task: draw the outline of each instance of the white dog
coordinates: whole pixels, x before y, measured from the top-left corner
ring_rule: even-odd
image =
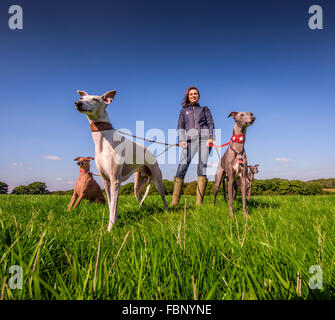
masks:
[[[135,181],[134,190],[135,196],[141,205],[149,190],[152,180],[163,200],[166,211],[168,208],[165,198],[165,193],[162,181],[162,174],[154,155],[142,145],[125,138],[117,133],[110,122],[106,110],[106,106],[111,103],[116,93],[115,90],[108,92],[101,96],[89,95],[86,92],[77,90],[81,98],[75,104],[76,109],[87,116],[89,121],[93,140],[95,144],[95,162],[103,181],[108,201],[109,211],[109,218],[108,231],[109,233],[117,219],[117,213],[118,199],[121,182],[125,181],[135,172]],[[144,197],[142,197],[143,187],[149,179],[149,184],[145,193]]]

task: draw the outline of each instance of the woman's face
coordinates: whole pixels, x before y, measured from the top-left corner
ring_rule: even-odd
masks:
[[[191,104],[196,103],[198,102],[199,98],[199,94],[197,90],[195,89],[191,89],[188,96],[189,101]]]

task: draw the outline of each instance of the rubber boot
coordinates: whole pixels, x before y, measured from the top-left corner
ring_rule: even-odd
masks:
[[[172,199],[171,206],[175,206],[178,205],[180,198],[182,190],[183,185],[183,181],[184,181],[182,178],[174,177],[174,187]]]
[[[204,195],[206,188],[208,180],[206,177],[207,176],[199,176],[198,179],[197,183],[196,196],[196,205],[201,205],[203,201]]]

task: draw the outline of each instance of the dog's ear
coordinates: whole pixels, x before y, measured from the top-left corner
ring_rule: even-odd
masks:
[[[94,158],[92,157],[87,157],[88,160],[94,160]]]
[[[257,164],[254,166],[257,167],[261,165]]]
[[[77,93],[82,97],[88,95],[88,93],[84,91],[78,90],[77,89]]]
[[[78,160],[82,157],[78,157],[73,160],[75,161],[80,161]]]
[[[110,104],[112,100],[113,100],[116,93],[116,90],[111,90],[113,91],[110,91],[106,93],[101,96],[103,100],[106,104]]]
[[[235,112],[231,112],[228,116],[228,118],[232,116],[233,116],[233,118],[239,113],[237,112],[233,111]]]

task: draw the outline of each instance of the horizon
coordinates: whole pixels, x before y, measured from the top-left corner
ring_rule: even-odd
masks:
[[[335,150],[330,146],[335,138],[333,127],[335,93],[335,42],[335,4],[322,0],[316,2],[323,8],[324,30],[311,30],[308,26],[309,15],[308,8],[315,3],[280,1],[242,1],[235,3],[224,1],[171,1],[167,3],[146,0],[139,3],[131,0],[113,3],[105,0],[98,0],[94,3],[72,0],[50,3],[40,0],[29,3],[19,0],[14,3],[23,7],[23,30],[8,29],[8,9],[13,1],[5,0],[0,3],[0,40],[2,44],[0,59],[2,94],[0,105],[2,110],[0,180],[8,185],[11,192],[17,186],[39,181],[46,183],[49,191],[72,190],[78,175],[78,168],[73,159],[79,156],[94,156],[94,146],[87,119],[74,109],[74,101],[78,99],[77,89],[100,95],[114,89],[118,92],[107,111],[112,123],[117,128],[126,128],[136,134],[137,122],[144,121],[144,130],[137,135],[143,137],[152,129],[158,129],[168,137],[168,131],[176,128],[183,95],[189,85],[198,86],[201,96],[199,103],[203,106],[209,106],[217,129],[221,129],[221,135],[214,144],[226,143],[231,135],[234,121],[226,116],[232,111],[252,111],[257,119],[247,132],[246,152],[249,164],[260,163],[259,172],[255,178],[261,180],[275,178],[306,181],[335,177]],[[163,179],[172,180],[178,164],[161,164]],[[196,166],[191,164],[184,182],[194,181],[196,177]],[[216,151],[211,150],[212,166],[218,161]],[[98,174],[93,160],[90,171]],[[102,186],[101,178],[97,177],[97,182]],[[132,177],[123,184],[134,181]],[[221,157],[226,149],[220,149]]]

